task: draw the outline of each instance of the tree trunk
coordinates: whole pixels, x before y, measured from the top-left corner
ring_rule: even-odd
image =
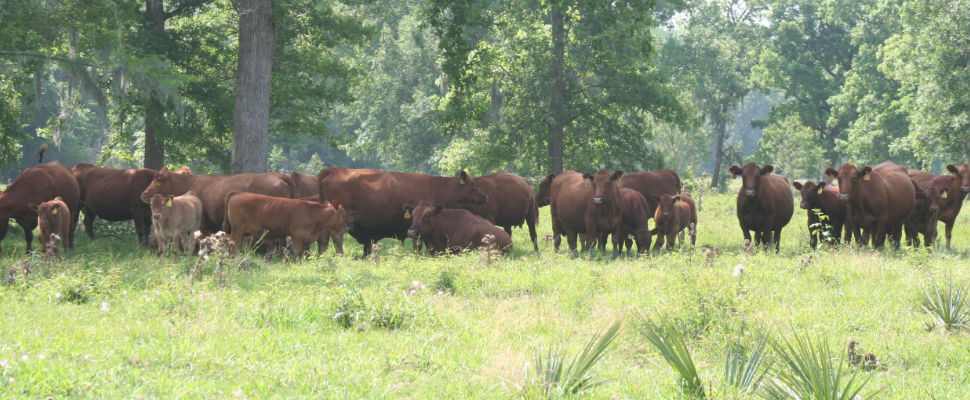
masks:
[[[268,152],[268,139],[270,92],[274,44],[274,31],[271,0],[239,0],[239,55],[237,75],[237,87],[234,114],[234,128],[231,155],[231,173],[258,172],[265,172]]]
[[[165,124],[163,104],[156,99],[152,98],[152,94],[148,94],[148,98],[145,103],[145,113],[144,117],[145,125],[145,141],[143,167],[153,169],[161,169],[164,164],[164,146],[160,137]],[[164,34],[166,18],[164,12],[164,0],[146,0],[146,19],[154,37],[160,37]]]
[[[563,107],[563,102],[566,96],[564,75],[563,71],[564,65],[565,43],[564,18],[562,7],[554,3],[550,9],[552,57],[552,66],[551,70],[553,85],[550,95],[549,109],[550,113],[548,151],[551,161],[551,172],[560,173],[564,166],[564,135],[565,117]]]
[[[714,125],[716,136],[714,146],[715,144],[715,157],[711,188],[719,189],[721,185],[720,175],[724,152],[723,147],[726,130],[725,106],[721,105],[719,113],[714,117]]]

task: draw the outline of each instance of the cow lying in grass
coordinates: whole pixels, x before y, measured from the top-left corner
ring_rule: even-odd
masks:
[[[510,236],[503,230],[497,227],[487,220],[464,209],[444,209],[444,205],[431,206],[426,202],[420,202],[417,206],[403,205],[405,218],[410,217],[412,223],[408,231],[408,236],[421,239],[428,247],[432,254],[442,253],[447,251],[458,252],[465,249],[494,248],[505,254],[512,250],[512,241]]]

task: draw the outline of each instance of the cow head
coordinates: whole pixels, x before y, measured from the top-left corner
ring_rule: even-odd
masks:
[[[611,174],[605,169],[600,169],[595,175],[583,174],[584,179],[591,183],[593,188],[592,203],[597,206],[605,204],[616,204],[616,201],[619,197],[619,188],[618,181],[622,176],[624,172],[621,170],[616,170]]]
[[[821,196],[827,185],[827,183],[823,181],[819,181],[817,184],[810,181],[803,184],[796,181],[797,182],[793,182],[793,187],[800,191],[802,200],[801,199],[800,207],[807,210],[821,208],[822,203]]]
[[[654,217],[657,224],[670,218],[676,210],[681,200],[680,195],[663,194],[660,198],[657,210]]]
[[[38,225],[42,233],[51,232],[56,221],[64,216],[58,217],[59,214],[66,213],[67,208],[60,195],[53,200],[37,204],[27,204],[30,210],[38,215]]]
[[[173,207],[173,202],[174,196],[170,195],[164,196],[160,194],[154,194],[150,200],[150,206],[152,214],[152,219],[156,221],[168,216],[170,214]]]
[[[141,194],[141,200],[146,203],[150,203],[154,195],[158,194],[163,196],[176,195],[181,195],[187,192],[190,188],[191,180],[194,175],[190,172],[185,172],[181,170],[177,172],[173,172],[168,169],[165,167],[155,173],[153,180],[145,190]]]
[[[442,204],[432,207],[425,202],[420,202],[417,207],[406,204],[403,206],[406,218],[410,216],[412,223],[407,232],[408,236],[414,238],[420,237],[422,233],[434,224],[436,218],[444,208]]]
[[[449,203],[464,205],[478,205],[485,204],[488,200],[488,196],[479,189],[478,185],[474,179],[470,177],[466,171],[462,170],[458,174],[457,178],[451,179],[449,185],[454,184],[454,195]]]
[[[852,200],[853,195],[863,181],[868,181],[871,179],[872,167],[866,166],[859,170],[853,163],[844,163],[838,171],[830,167],[825,170],[826,175],[832,179],[838,179],[838,185],[840,193],[838,198],[843,202],[848,202]]]
[[[947,165],[947,170],[957,178],[960,182],[960,191],[965,195],[970,193],[970,164],[965,163],[961,166],[957,167],[952,164]]]
[[[731,166],[730,171],[736,179],[739,174],[742,178],[742,186],[741,191],[745,197],[754,197],[759,193],[762,177],[770,174],[773,170],[773,166],[769,164],[759,168],[756,163],[750,162],[742,168],[737,166]]]
[[[341,206],[340,202],[335,201],[328,203],[336,212],[336,227],[335,231],[339,233],[345,233],[349,230],[352,225],[351,217],[349,215],[346,208]]]
[[[545,178],[539,185],[539,190],[536,196],[536,203],[537,207],[542,207],[550,204],[551,189],[551,185],[556,176],[556,173],[549,173]]]

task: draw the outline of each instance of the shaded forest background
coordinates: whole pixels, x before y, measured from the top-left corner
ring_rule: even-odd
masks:
[[[689,175],[709,174],[715,186],[730,176],[725,166],[749,160],[774,164],[779,172],[796,178],[818,178],[825,167],[847,161],[870,164],[886,159],[939,172],[940,164],[970,159],[970,12],[970,0],[750,1],[710,0],[603,1],[561,0],[473,0],[462,2],[435,0],[244,0],[3,0],[0,9],[0,177],[5,182],[36,161],[34,152],[44,143],[52,143],[47,157],[71,165],[84,161],[111,167],[191,166],[195,172],[224,173],[255,170],[315,173],[324,166],[339,165],[444,174],[463,168],[477,175],[506,169],[531,178],[564,168],[586,170],[599,167],[641,170],[668,167]]]

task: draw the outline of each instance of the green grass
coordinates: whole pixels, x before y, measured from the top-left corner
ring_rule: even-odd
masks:
[[[632,328],[638,315],[665,316],[681,331],[710,398],[761,398],[757,393],[721,391],[726,345],[753,342],[762,333],[774,340],[793,335],[826,338],[833,354],[841,357],[850,338],[880,359],[880,369],[858,372],[882,398],[970,398],[970,332],[927,328],[934,321],[923,309],[925,294],[948,279],[963,283],[970,275],[970,218],[965,210],[955,230],[952,251],[828,249],[809,251],[804,211],[799,209],[784,234],[780,253],[745,253],[734,213],[734,194],[702,198],[697,249],[610,261],[609,254],[577,257],[551,252],[551,244],[541,240],[539,254],[532,253],[526,228],[514,230],[515,252],[488,265],[481,253],[435,258],[417,255],[395,241],[385,241],[380,259],[359,259],[360,246],[348,237],[348,256],[327,255],[301,264],[258,260],[241,269],[231,262],[222,288],[210,266],[194,284],[187,280],[195,259],[161,260],[132,245],[135,236],[130,225],[112,225],[111,235],[91,242],[78,230],[77,248],[66,259],[52,264],[29,256],[31,275],[0,287],[0,397],[9,398],[422,398],[525,398],[535,378],[534,356],[554,348],[570,355],[579,354],[590,339],[619,319]],[[611,399],[681,398],[678,382],[662,368],[663,358],[637,329],[623,329],[591,371],[602,384],[583,393],[583,397]],[[12,224],[0,258],[0,273],[23,267],[23,240]],[[543,208],[539,237],[551,232],[547,208]],[[739,277],[733,273],[738,264],[745,266]],[[700,249],[718,247],[716,256]]]

